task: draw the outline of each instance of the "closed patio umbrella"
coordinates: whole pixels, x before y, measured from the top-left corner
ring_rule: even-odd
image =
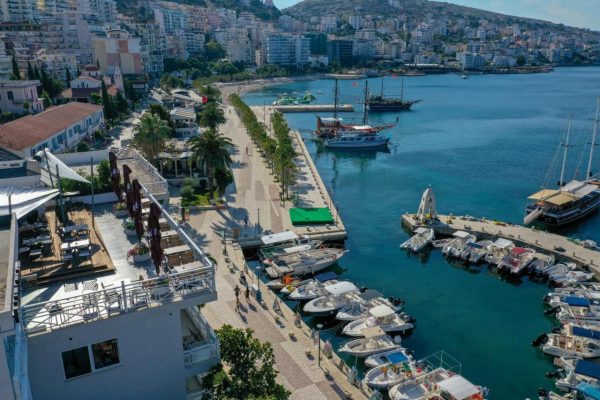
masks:
[[[133,218],[133,188],[131,183],[130,176],[132,170],[125,164],[123,167],[123,178],[125,189],[125,198],[128,212],[130,217]]]
[[[117,197],[119,202],[122,201],[122,193],[120,183],[120,172],[118,168],[117,161],[117,157],[115,153],[109,151],[109,161],[111,173],[111,179],[112,183],[113,191]]]
[[[132,182],[132,194],[133,200],[132,205],[133,213],[133,217],[135,224],[136,233],[139,241],[141,240],[143,233],[142,207],[141,200],[141,186],[138,180],[134,179]]]
[[[159,220],[161,214],[161,210],[155,203],[151,203],[150,207],[150,211],[148,219],[148,233],[150,242],[150,246],[151,256],[155,266],[157,275],[161,274],[160,273],[160,267],[162,263],[163,251],[161,245],[161,236]]]

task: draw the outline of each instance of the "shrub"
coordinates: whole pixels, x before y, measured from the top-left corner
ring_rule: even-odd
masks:
[[[192,186],[188,186],[186,185],[187,186],[183,186],[181,190],[181,196],[185,198],[186,197],[192,197],[194,194],[194,190]]]

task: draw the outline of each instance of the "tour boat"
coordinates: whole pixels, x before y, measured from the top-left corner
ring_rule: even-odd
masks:
[[[366,372],[363,382],[370,387],[382,390],[398,384],[405,381],[414,379],[425,374],[426,370],[422,369],[414,362],[410,359],[402,359],[397,364],[389,363],[373,368]]]
[[[525,274],[527,271],[526,267],[533,259],[535,253],[535,249],[520,247],[513,247],[510,251],[501,261],[498,265],[498,272],[514,277],[519,277]]]
[[[487,252],[487,248],[492,242],[489,240],[482,240],[484,241],[473,242],[467,243],[466,247],[460,254],[460,258],[465,261],[475,264],[479,263],[484,257]]]
[[[399,311],[404,303],[402,299],[394,298],[392,297],[388,299],[384,298],[382,294],[375,290],[366,290],[366,291],[357,295],[354,299],[339,310],[336,315],[336,319],[342,321],[352,321],[366,317],[369,310],[374,307],[381,305],[385,305],[396,311]]]
[[[338,283],[338,281],[334,279],[323,281],[314,280],[306,284],[302,285],[298,287],[294,291],[290,293],[288,297],[290,300],[301,301],[311,300],[321,296],[327,295],[328,293],[326,290],[327,287]]]
[[[326,272],[316,275],[311,279],[307,279],[296,282],[292,282],[292,283],[283,287],[280,292],[285,295],[289,295],[293,292],[298,288],[302,286],[307,285],[311,283],[324,283],[329,281],[334,280],[338,277],[336,273],[329,271],[331,272]]]
[[[500,263],[503,258],[507,255],[514,246],[513,242],[507,239],[502,238],[498,238],[488,247],[487,252],[484,259],[486,263],[492,265],[496,265]]]
[[[412,379],[404,381],[392,387],[388,392],[390,400],[431,400],[435,399],[456,400],[482,400],[487,396],[488,392],[487,388],[475,385],[459,374],[454,374],[442,368],[439,368],[425,374],[422,374]]]
[[[378,95],[370,95],[368,99],[368,106],[371,111],[378,112],[405,111],[410,110],[413,105],[421,101],[422,100],[404,100],[403,93],[404,95],[404,77],[402,77],[402,84],[401,93],[399,98],[384,96],[384,85],[383,78],[382,76],[381,87],[381,93]]]
[[[342,249],[326,247],[304,251],[277,257],[272,259],[265,260],[265,264],[270,266],[264,270],[272,278],[276,278],[287,275],[296,276],[301,276],[315,273],[327,268],[335,263],[344,255],[345,251]]]
[[[405,316],[404,318],[399,315],[391,308],[386,305],[379,305],[369,310],[369,314],[367,317],[358,319],[347,324],[342,330],[342,334],[350,336],[358,337],[362,336],[362,330],[369,327],[379,326],[384,333],[397,334],[403,334],[413,329],[414,325]]]
[[[341,353],[345,353],[351,356],[362,358],[368,357],[378,353],[392,351],[400,348],[399,344],[396,340],[385,334],[379,330],[373,330],[373,333],[365,332],[366,337],[352,340],[342,345],[338,351]]]
[[[325,146],[329,148],[349,149],[385,147],[391,139],[386,135],[378,133],[369,125],[361,125],[359,126],[352,126],[352,129],[338,131],[335,136],[335,137],[325,140]]]
[[[355,298],[358,291],[355,285],[350,282],[343,281],[327,287],[325,289],[328,294],[309,301],[309,302],[304,305],[303,311],[317,316],[328,316],[336,314],[338,310],[347,304]]]
[[[398,348],[379,353],[374,354],[366,358],[364,362],[365,366],[369,368],[373,368],[378,367],[385,364],[398,364],[402,362],[412,362],[412,356],[408,354],[407,350],[402,347],[398,347]]]
[[[542,346],[542,351],[547,354],[557,357],[572,356],[582,358],[595,358],[600,357],[600,331],[575,326],[571,328],[572,334],[554,333],[547,334],[547,341]]]
[[[420,227],[415,230],[415,235],[400,245],[400,248],[410,250],[415,253],[419,252],[432,242],[434,239],[434,230],[430,228],[429,229]]]
[[[459,231],[453,232],[454,239],[442,248],[442,253],[444,256],[457,258],[460,257],[461,252],[466,248],[467,244],[475,241],[476,239],[475,235],[469,233],[464,231]]]
[[[585,383],[597,386],[600,384],[600,364],[581,359],[576,362],[574,367],[567,368],[567,372],[564,378],[559,379],[555,382],[557,388],[566,392],[573,390],[581,383]]]

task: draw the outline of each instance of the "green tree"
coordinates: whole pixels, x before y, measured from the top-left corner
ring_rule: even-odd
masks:
[[[171,122],[169,110],[168,112],[167,108],[160,104],[159,104],[154,103],[149,106],[148,111],[153,114],[157,116],[161,119],[170,123]]]
[[[101,82],[101,92],[102,104],[104,108],[104,117],[109,120],[110,120],[114,119],[115,115],[110,97],[108,93],[106,85],[103,79]]]
[[[62,83],[47,73],[46,69],[43,66],[41,69],[41,77],[40,82],[41,80],[42,87],[52,98],[55,97],[62,91],[63,87]]]
[[[32,80],[36,79],[34,71],[30,62],[28,60],[27,65],[27,78],[28,80]]]
[[[34,67],[34,78],[41,81],[41,76],[38,68],[36,64]]]
[[[98,105],[101,105],[102,103],[102,98],[99,94],[95,93],[92,93],[90,97],[90,103]]]
[[[224,48],[217,42],[213,40],[209,40],[205,45],[204,50],[204,55],[207,61],[213,61],[225,58],[226,56],[226,52]]]
[[[192,137],[188,142],[189,148],[191,149],[193,159],[195,159],[198,166],[204,168],[208,177],[209,196],[211,200],[214,194],[213,184],[214,186],[215,171],[220,170],[228,170],[232,163],[231,156],[229,150],[233,144],[230,139],[220,134],[214,129],[211,128],[200,135]]]
[[[215,102],[221,99],[221,92],[215,86],[211,85],[203,85],[199,80],[195,80],[193,85],[195,89],[199,91],[202,95],[206,96],[209,102]]]
[[[133,143],[146,157],[150,162],[155,162],[159,153],[164,150],[166,141],[170,137],[171,129],[166,121],[162,120],[157,116],[151,113],[145,113],[138,124],[134,128],[135,135],[134,133]]]
[[[81,74],[81,72],[79,66],[80,65],[77,65],[76,70],[76,75],[78,78]]]
[[[19,80],[21,79],[20,70],[18,64],[14,55],[13,56],[11,62],[12,68],[12,72],[10,78],[12,80]]]
[[[67,88],[71,86],[70,85],[72,79],[70,71],[71,70],[67,67],[65,67],[65,72],[66,84]]]
[[[26,101],[28,100],[24,101],[22,106],[26,114],[29,114],[31,106],[31,105],[30,101]]]
[[[121,114],[123,114],[127,113],[128,109],[128,104],[120,90],[119,92],[118,90],[115,100],[115,107],[117,112]]]
[[[41,96],[43,100],[44,108],[47,108],[51,106],[52,104],[52,100],[50,96],[47,91],[43,90]]]
[[[517,66],[521,66],[525,65],[526,61],[525,57],[523,55],[519,55],[516,59]]]
[[[125,79],[124,82],[124,90],[126,98],[130,100],[132,102],[136,104],[138,100],[138,96],[134,89],[132,84],[129,80]]]
[[[222,365],[215,368],[203,379],[202,385],[206,392],[204,399],[225,400],[231,400],[236,399],[243,400],[260,399],[287,400],[291,393],[282,385],[276,382],[277,372],[275,368],[275,359],[272,347],[269,342],[262,342],[253,337],[253,332],[249,329],[235,329],[229,325],[225,325],[216,331],[220,344]]]
[[[200,114],[200,124],[211,129],[212,130],[216,130],[218,126],[225,123],[225,118],[223,109],[221,109],[217,103],[213,102],[208,102]]]

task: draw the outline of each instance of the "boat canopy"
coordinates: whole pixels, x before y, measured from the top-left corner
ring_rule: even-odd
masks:
[[[399,364],[408,361],[408,359],[401,351],[397,351],[397,352],[392,353],[385,356],[385,357],[390,363],[395,364]]]
[[[551,197],[547,199],[545,199],[546,202],[558,206],[563,205],[578,199],[578,197],[570,193],[564,192],[562,192],[558,194]]]
[[[583,375],[597,379],[600,379],[600,364],[593,363],[582,359],[578,361],[575,369],[575,373]]]
[[[600,400],[600,388],[596,386],[594,386],[586,382],[580,382],[576,387],[577,392],[583,394],[588,398],[596,400]]]
[[[381,293],[376,290],[370,289],[369,289],[359,294],[360,298],[367,302],[374,299],[379,298],[383,296]]]
[[[425,233],[429,231],[429,229],[422,227],[417,227],[419,228],[415,229],[414,233],[416,234],[420,234]]]
[[[471,234],[465,231],[457,230],[459,231],[454,232],[453,235],[455,237],[462,238],[466,238]]]
[[[573,193],[574,194],[578,196],[583,197],[592,193],[597,190],[598,190],[598,186],[593,184],[585,184],[585,185],[575,190]]]
[[[439,386],[446,392],[451,395],[453,399],[461,400],[468,399],[475,395],[479,393],[478,387],[474,385],[466,379],[460,375],[455,375],[440,382],[439,381]]]
[[[600,340],[600,331],[585,328],[577,326],[573,326],[571,331],[573,335],[592,339]]]
[[[581,307],[589,307],[590,303],[588,299],[582,297],[570,296],[566,296],[564,300],[565,303],[570,306]]]
[[[262,235],[261,240],[264,245],[268,245],[290,241],[298,239],[298,235],[291,231],[282,232],[263,236]]]
[[[528,199],[533,200],[540,200],[545,199],[559,193],[558,190],[550,189],[544,189],[529,196]]]
[[[326,273],[319,274],[314,277],[314,279],[320,282],[323,282],[338,278],[337,277],[337,274],[333,272],[324,272]]]
[[[384,336],[386,335],[384,331],[378,326],[374,326],[372,327],[368,327],[361,330],[361,334],[366,338],[370,338]]]
[[[355,285],[350,282],[344,281],[326,287],[325,290],[332,295],[339,295],[356,290],[357,289]]]
[[[386,305],[380,305],[370,309],[369,312],[371,315],[377,318],[382,318],[390,315],[395,314],[395,311],[388,306]]]
[[[513,245],[513,242],[507,239],[503,238],[500,238],[496,239],[494,243],[493,243],[495,247],[500,248],[505,248],[509,247]]]
[[[367,125],[355,125],[357,126],[352,126],[352,129],[357,130],[371,130],[372,128],[371,126]]]

